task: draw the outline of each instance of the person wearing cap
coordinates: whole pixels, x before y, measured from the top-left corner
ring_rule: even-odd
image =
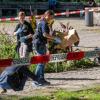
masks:
[[[16,50],[19,54],[19,56],[20,58],[29,57],[29,54],[32,50],[32,38],[34,34],[34,32],[30,23],[25,20],[25,12],[23,11],[19,11],[18,15],[19,19],[19,22],[16,27],[14,31],[14,35],[18,36],[17,37],[17,46]]]

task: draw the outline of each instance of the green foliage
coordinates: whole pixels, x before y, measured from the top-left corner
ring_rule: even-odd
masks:
[[[15,48],[15,44],[13,40],[11,40],[11,37],[7,35],[1,34],[0,35],[0,58],[15,58],[16,57],[15,54],[16,56]],[[14,38],[14,37],[13,36],[13,38]]]
[[[95,66],[95,63],[93,62],[89,59],[86,58],[78,61],[67,61],[63,62],[51,63],[46,64],[45,71],[46,72],[50,73],[51,72],[60,72],[74,69],[81,68],[85,68]],[[15,47],[16,43],[15,40],[15,37],[8,37],[10,36],[1,34],[0,37],[0,59],[7,58],[18,58],[17,53],[16,55]],[[31,65],[30,68],[31,71],[34,72],[36,68],[36,65]],[[14,38],[14,39],[11,39],[13,38]]]
[[[96,3],[100,3],[100,0],[95,0]]]
[[[54,100],[100,100],[100,98],[99,91],[97,90],[100,90],[100,86],[99,89],[98,88],[97,86],[96,88],[84,90],[74,92],[62,91],[64,90],[59,91],[55,94],[55,98],[57,98]],[[98,92],[97,92],[97,91],[98,91]]]
[[[67,71],[70,70],[74,70],[79,69],[88,68],[96,66],[95,62],[94,62],[89,59],[86,58],[78,61],[67,61],[63,62],[51,63],[46,64],[45,68],[45,72],[48,73],[61,72]],[[35,72],[36,66],[38,65],[31,65],[30,68],[31,71],[34,72]]]
[[[29,70],[34,73],[36,68],[36,67],[35,63],[34,65],[30,65]]]
[[[54,66],[57,66],[53,63],[48,63],[50,64],[46,64],[45,71],[48,73],[56,72],[56,67]]]
[[[50,100],[48,95],[46,98],[45,96],[40,96],[28,97],[15,96],[14,95],[12,96],[8,96],[4,95],[6,96],[0,96],[0,100]]]
[[[83,58],[85,59],[74,61],[70,61],[60,62],[54,63],[50,63],[46,65],[46,70],[45,68],[46,72],[50,73],[51,72],[61,72],[69,70],[73,70],[74,68],[74,70],[80,68],[80,69],[92,67],[96,66],[95,62],[94,62],[87,58]]]
[[[80,68],[87,68],[91,67],[96,66],[95,62],[90,60],[91,59],[85,58],[81,60],[71,61],[67,62],[68,69],[69,68],[75,69]]]
[[[41,96],[37,96],[35,97],[24,97],[19,100],[51,100],[47,97]]]

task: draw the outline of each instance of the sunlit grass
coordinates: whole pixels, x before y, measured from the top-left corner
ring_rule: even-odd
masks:
[[[40,96],[32,96],[34,97],[30,96],[14,96],[16,95],[12,96],[7,96],[5,95],[0,97],[0,100],[100,100],[100,86],[99,86],[89,89],[77,91],[70,91],[60,90],[55,93],[51,93],[51,94],[47,96],[43,95],[45,96],[41,96],[41,93]],[[34,89],[33,92],[34,94]]]

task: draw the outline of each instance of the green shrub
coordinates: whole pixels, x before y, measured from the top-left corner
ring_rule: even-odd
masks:
[[[47,95],[47,97],[45,96],[35,96],[33,97],[24,97],[19,99],[22,100],[50,100]]]
[[[95,62],[90,60],[91,59],[85,58],[81,60],[72,61],[68,61],[55,63],[50,63],[46,65],[46,67],[45,71],[48,72],[61,72],[71,70],[75,69],[73,70],[77,69],[82,68],[80,69],[92,67],[96,66]]]
[[[15,58],[16,57],[15,54],[16,56],[15,47],[15,43],[14,38],[16,37],[12,37],[12,39],[10,36],[2,34],[0,34],[0,59],[3,58],[1,59],[6,58]]]
[[[51,63],[46,64],[45,71],[49,73],[52,72],[60,72],[74,69],[81,68],[85,68],[95,66],[95,63],[90,60],[91,59],[84,58],[84,59],[77,61],[79,60],[75,61],[67,61],[63,62]],[[18,57],[15,50],[16,40],[15,42],[15,37],[12,37],[12,38],[7,35],[5,35],[1,34],[0,37],[0,59],[7,58],[18,58]],[[36,65],[31,65],[30,68],[31,71],[34,72],[36,68]],[[32,55],[33,57],[33,54]]]
[[[87,68],[91,67],[96,66],[95,62],[90,60],[91,59],[85,58],[81,60],[71,61],[66,65],[70,67],[68,68],[76,68],[74,69],[79,68]]]
[[[36,65],[34,64],[32,65],[30,65],[29,70],[34,73],[36,68]]]

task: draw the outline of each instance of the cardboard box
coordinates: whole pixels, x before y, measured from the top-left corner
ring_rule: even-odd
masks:
[[[62,49],[66,49],[66,47],[71,46],[75,43],[80,40],[78,35],[75,29],[71,29],[71,31],[70,29],[67,36],[67,34],[62,36],[63,35],[58,35],[62,37],[60,37],[62,41],[62,43],[57,45],[55,48]],[[62,32],[62,34],[63,34],[63,33]]]

